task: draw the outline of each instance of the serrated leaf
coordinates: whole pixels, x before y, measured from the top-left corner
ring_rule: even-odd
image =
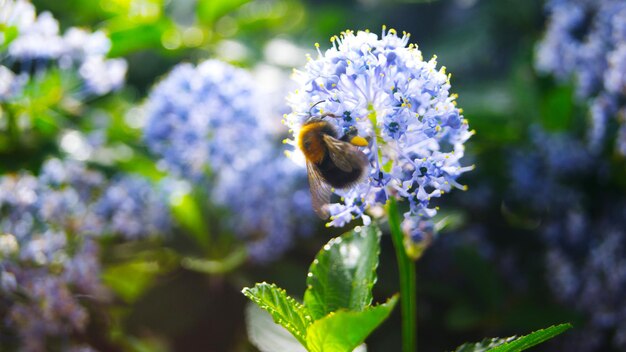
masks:
[[[256,304],[250,303],[246,307],[246,326],[250,342],[262,352],[288,351],[293,352],[306,352],[306,350],[294,336],[282,326],[274,322],[272,316],[266,311],[262,309]]]
[[[252,288],[244,288],[241,292],[262,308],[269,312],[276,323],[281,325],[286,329],[301,343],[306,347],[306,333],[308,328],[312,321],[308,313],[308,309],[294,299],[288,296],[285,291],[273,284],[263,283],[258,283]]]
[[[528,335],[520,337],[513,341],[497,347],[491,350],[493,352],[513,352],[522,351],[546,341],[553,338],[558,335],[573,327],[571,324],[559,324],[561,325],[552,326],[548,328],[535,331]]]
[[[466,343],[458,347],[454,352],[481,352],[488,351],[494,348],[516,339],[516,336],[505,338],[487,338],[477,343]]]
[[[478,343],[467,343],[460,346],[454,352],[481,352],[485,351],[498,352],[516,352],[525,350],[548,340],[571,328],[571,324],[559,324],[561,325],[552,326],[548,328],[536,331],[526,336],[518,337],[514,336],[506,338],[499,338],[485,339]]]
[[[397,302],[397,296],[394,296],[385,303],[377,306],[370,306],[361,311],[352,311],[340,310],[330,314],[314,322],[307,330],[307,345],[310,352],[350,352],[363,343],[367,336],[383,322],[389,315]]]
[[[380,231],[376,226],[361,227],[359,233],[355,230],[330,240],[318,254],[310,268],[307,280],[307,289],[304,296],[304,302],[312,316],[314,320],[324,317],[330,313],[342,309],[353,311],[360,311],[369,306],[372,301],[371,290],[376,281],[376,270],[378,263]]]

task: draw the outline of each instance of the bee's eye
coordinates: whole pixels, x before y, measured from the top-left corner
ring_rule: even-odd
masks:
[[[303,144],[305,149],[309,149],[311,144],[312,143],[308,140],[305,140]]]

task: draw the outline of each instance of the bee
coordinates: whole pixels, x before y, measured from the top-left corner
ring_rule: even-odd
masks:
[[[365,138],[358,136],[356,128],[352,126],[342,137],[332,124],[323,118],[330,117],[337,118],[338,116],[330,114],[324,114],[317,117],[310,117],[304,124],[299,132],[298,145],[304,155],[306,160],[308,177],[313,207],[318,216],[324,219],[328,218],[328,212],[327,208],[332,192],[332,188],[339,189],[347,189],[357,184],[366,176],[369,165],[368,158],[358,147],[366,147],[369,143]]]

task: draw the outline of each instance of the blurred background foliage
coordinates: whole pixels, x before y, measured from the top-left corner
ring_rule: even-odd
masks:
[[[79,1],[35,0],[38,13],[49,10],[60,23],[62,32],[72,26],[101,30],[112,40],[108,57],[127,59],[126,84],[118,91],[84,100],[71,98],[76,83],[62,78],[53,68],[24,88],[31,91],[29,103],[3,109],[34,117],[28,128],[13,130],[5,126],[0,137],[0,170],[7,175],[26,170],[38,174],[45,160],[51,157],[85,160],[109,177],[120,172],[141,175],[157,184],[165,175],[143,143],[141,108],[149,92],[176,64],[217,58],[258,73],[257,80],[282,95],[291,88],[285,79],[293,67],[304,65],[306,53],[313,54],[315,41],[328,48],[330,37],[346,29],[367,29],[378,33],[383,24],[409,33],[426,58],[436,55],[452,74],[452,91],[459,94],[458,104],[477,133],[467,144],[470,162],[477,167],[460,180],[470,188],[467,192],[455,191],[438,216],[446,224],[433,246],[418,263],[419,344],[424,351],[449,350],[466,341],[477,341],[486,336],[509,336],[569,320],[578,331],[536,350],[553,350],[575,345],[593,323],[590,312],[563,300],[550,288],[553,279],[545,253],[550,248],[540,233],[549,225],[546,214],[561,214],[559,208],[537,213],[526,200],[515,199],[511,168],[532,151],[542,160],[550,146],[548,141],[533,142],[533,128],[547,134],[564,133],[583,141],[588,117],[587,102],[576,97],[572,81],[563,83],[536,72],[534,65],[536,46],[546,28],[544,1],[484,0],[371,0],[349,1],[279,0],[121,0]],[[320,222],[311,236],[299,238],[283,257],[265,265],[239,259],[231,244],[222,244],[227,252],[201,264],[209,274],[181,264],[181,256],[198,252],[203,232],[213,223],[193,199],[183,198],[172,209],[177,223],[171,236],[139,242],[127,242],[105,237],[101,251],[103,282],[113,290],[114,297],[104,310],[93,304],[87,329],[77,337],[97,350],[162,351],[255,351],[246,338],[244,312],[246,301],[239,289],[258,281],[274,282],[291,292],[303,292],[308,265],[322,244],[343,231],[324,228]],[[622,156],[606,151],[599,159],[606,160],[604,176],[566,176],[565,181],[590,194],[584,206],[590,209],[609,209],[624,201],[626,165]],[[385,236],[375,295],[380,300],[397,292],[397,275],[390,238]],[[370,351],[400,350],[400,318],[398,310],[367,342]],[[619,350],[622,345],[610,341],[620,333],[613,323],[592,329],[598,342],[586,350]],[[278,123],[285,108],[279,106],[275,118]],[[13,340],[3,335],[2,344]]]

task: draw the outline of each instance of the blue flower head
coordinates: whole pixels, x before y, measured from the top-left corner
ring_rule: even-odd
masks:
[[[411,210],[404,216],[408,218],[430,218],[438,212],[430,201],[456,188],[465,188],[457,182],[457,178],[472,167],[463,167],[460,162],[464,154],[464,143],[474,133],[468,130],[468,123],[455,103],[455,95],[450,93],[450,76],[446,74],[445,67],[437,68],[436,56],[425,62],[417,46],[409,43],[409,33],[398,36],[395,30],[384,28],[381,36],[365,31],[347,31],[331,39],[332,47],[324,52],[319,49],[317,59],[310,58],[303,71],[294,71],[299,88],[287,98],[293,112],[285,116],[284,122],[293,132],[293,138],[289,143],[297,145],[297,137],[302,126],[311,116],[330,114],[341,118],[325,117],[339,132],[354,128],[371,142],[363,151],[369,157],[370,173],[366,180],[353,188],[334,191],[342,200],[329,206],[331,217],[330,226],[342,226],[355,218],[362,218],[367,225],[371,218],[365,213],[370,208],[383,205],[389,197],[407,199]],[[300,153],[296,151],[293,155],[297,159]]]
[[[257,116],[262,115],[258,98],[255,93],[251,76],[243,70],[216,60],[208,60],[195,67],[190,64],[182,64],[173,69],[151,92],[146,105],[147,122],[144,128],[144,138],[151,151],[158,156],[166,169],[176,175],[196,180],[227,165],[237,166],[242,163],[240,152],[253,153],[257,146],[258,137],[263,135]]]
[[[273,259],[289,247],[295,233],[302,233],[302,220],[306,217],[304,204],[311,203],[305,190],[304,172],[281,156],[270,126],[268,110],[251,75],[246,71],[217,60],[208,60],[195,67],[190,64],[182,64],[173,69],[152,91],[146,104],[147,123],[144,127],[144,138],[151,151],[160,158],[160,162],[164,169],[173,175],[191,182],[211,196],[211,201],[227,210],[232,215],[224,221],[240,240],[244,242],[252,259],[261,262]]]
[[[589,144],[592,150],[599,151],[603,144],[608,120],[616,117],[620,126],[620,132],[626,129],[623,122],[619,117],[626,108],[624,104],[626,97],[626,27],[626,2],[619,0],[549,0],[546,6],[549,15],[547,28],[544,37],[538,46],[535,64],[539,71],[552,74],[561,81],[575,78],[577,96],[590,100],[590,114],[591,126],[588,134]],[[622,151],[623,139],[618,139],[617,150],[624,155]]]
[[[2,327],[16,332],[23,350],[46,350],[46,339],[84,331],[89,319],[88,311],[82,304],[79,295],[86,295],[101,303],[107,299],[108,293],[100,279],[101,273],[99,249],[96,237],[106,235],[133,239],[167,231],[168,209],[148,182],[134,177],[119,177],[110,183],[102,173],[88,169],[83,163],[51,159],[44,164],[39,175],[25,174],[0,176],[0,283],[0,299],[8,303],[0,316]]]
[[[128,64],[122,59],[107,59],[106,56],[110,49],[111,45],[110,41],[102,31],[90,32],[83,29],[73,27],[61,34],[58,21],[48,11],[37,15],[35,8],[31,3],[24,0],[7,0],[2,3],[2,14],[0,14],[0,46],[7,46],[7,51],[0,59],[0,65],[9,68],[15,67],[20,72],[14,72],[21,77],[21,82],[14,82],[12,89],[14,94],[20,83],[24,84],[32,73],[40,74],[50,66],[54,66],[66,73],[70,73],[78,78],[82,84],[77,95],[80,101],[85,95],[94,96],[101,96],[119,88],[123,85]],[[0,83],[0,101],[6,98]],[[16,36],[6,35],[15,29]],[[0,77],[4,76],[1,68]]]

